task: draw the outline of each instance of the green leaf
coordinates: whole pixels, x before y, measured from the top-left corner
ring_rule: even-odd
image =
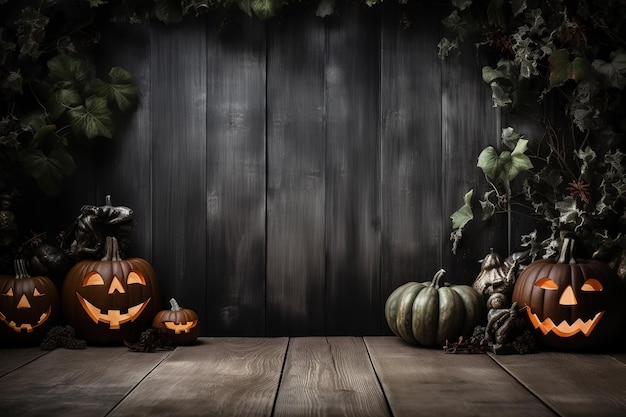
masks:
[[[502,129],[501,137],[502,143],[510,149],[514,150],[519,140],[525,136],[522,134],[520,134],[514,131],[513,127],[508,127]]]
[[[323,17],[330,16],[335,14],[336,4],[336,0],[320,0],[318,3],[315,14],[319,17]]]
[[[508,182],[512,181],[520,173],[533,168],[533,164],[525,153],[527,149],[528,140],[523,139],[519,139],[514,150],[511,153],[510,161],[504,164],[503,169],[505,173],[505,177]]]
[[[20,163],[24,169],[30,176],[34,178],[40,189],[50,196],[56,196],[61,192],[63,180],[66,176],[74,174],[75,168],[75,164],[73,158],[64,150],[60,148],[53,149],[47,156],[41,149],[28,148],[20,152],[19,159]]]
[[[51,119],[53,121],[57,120],[68,108],[79,105],[82,101],[82,97],[76,88],[62,88],[59,83],[50,90],[48,98],[46,102],[46,108]]]
[[[577,83],[590,77],[591,71],[591,66],[588,60],[582,57],[576,57],[570,61],[569,55],[569,51],[565,49],[556,50],[549,58],[550,68],[550,74],[549,81],[551,86],[558,86],[563,84],[568,80],[572,79]]]
[[[461,10],[464,10],[470,6],[473,2],[473,0],[452,0],[452,5],[457,8]]]
[[[611,62],[607,62],[598,58],[592,62],[592,67],[601,74],[605,78],[607,85],[614,87],[621,90],[626,86],[626,51],[622,50],[611,52]]]
[[[461,229],[470,221],[474,218],[473,212],[471,206],[471,200],[473,196],[473,188],[465,194],[464,199],[464,205],[451,215],[452,225],[453,229]]]
[[[495,190],[490,190],[484,194],[483,199],[484,200],[480,200],[480,204],[483,212],[482,220],[485,221],[492,217],[495,213],[496,205],[490,200],[491,196],[496,195]]]
[[[112,137],[113,124],[113,120],[111,112],[107,106],[106,100],[100,97],[94,96],[90,96],[86,101],[84,106],[80,106],[70,109],[68,113],[69,115],[71,124],[75,132],[84,134],[87,138],[92,139],[99,136],[110,138]]]
[[[139,94],[139,89],[132,82],[131,75],[125,70],[119,67],[113,67],[108,74],[112,83],[107,83],[97,78],[93,84],[93,90],[95,94],[105,99],[110,103],[115,103],[120,110],[125,112],[133,109],[136,105]]]
[[[463,41],[476,31],[476,23],[469,14],[465,14],[462,16],[459,15],[458,10],[455,9],[451,14],[442,20],[443,25],[452,32],[456,33],[459,40]]]
[[[174,0],[154,0],[155,2],[154,10],[155,16],[158,20],[167,24],[179,23],[183,21],[182,9],[179,2]]]
[[[51,85],[59,82],[64,83],[63,87],[66,88],[72,87],[79,88],[83,87],[90,78],[91,75],[89,66],[84,60],[63,54],[59,54],[47,61],[47,66],[49,70],[49,73],[46,79]]]
[[[581,211],[577,207],[575,199],[571,197],[566,197],[564,200],[555,202],[555,208],[560,212],[559,220],[561,224],[571,224],[578,225],[581,221],[580,217]]]
[[[49,21],[49,17],[45,16],[31,6],[27,6],[22,9],[20,18],[16,21],[17,29],[17,37],[20,48],[19,59],[26,59],[35,60],[41,55],[40,47],[44,39],[46,31],[46,27]]]
[[[491,146],[486,148],[479,154],[478,159],[477,166],[482,169],[483,172],[489,181],[495,181],[499,176],[499,164],[500,158],[493,147]]]
[[[255,16],[261,20],[266,20],[270,18],[275,16],[281,9],[283,3],[279,0],[238,0],[239,8],[251,17]]]

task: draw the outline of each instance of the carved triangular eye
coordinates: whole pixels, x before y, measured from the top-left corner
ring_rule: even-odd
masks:
[[[83,286],[102,285],[104,285],[104,280],[102,276],[98,273],[96,272],[92,272],[85,276],[85,277],[83,281]]]
[[[42,296],[46,295],[44,294],[46,293],[40,293],[35,287],[33,294],[33,296],[37,297]]]
[[[6,296],[10,296],[12,297],[14,295],[13,290],[12,288],[8,288],[10,289],[4,294],[2,295]]]
[[[535,284],[535,286],[537,286],[543,289],[548,290],[557,290],[558,286],[555,281],[547,277],[546,277],[539,279]]]
[[[135,271],[131,271],[128,275],[127,282],[127,284],[140,284],[145,286],[146,284],[145,278],[139,273]]]
[[[600,291],[604,290],[602,285],[598,280],[591,278],[592,279],[587,279],[581,288],[582,291],[588,291],[592,292],[596,291]]]

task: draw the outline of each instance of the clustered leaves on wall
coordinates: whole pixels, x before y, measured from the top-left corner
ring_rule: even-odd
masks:
[[[451,239],[456,250],[465,227],[477,210],[485,221],[500,213],[518,213],[532,217],[537,229],[521,237],[521,246],[530,249],[532,256],[553,257],[563,235],[575,235],[587,252],[613,263],[624,275],[626,239],[626,173],[624,165],[624,133],[626,129],[626,104],[624,90],[626,83],[626,4],[623,0],[592,1],[580,0],[453,0],[453,10],[443,22],[452,34],[440,41],[439,50],[442,58],[454,53],[464,41],[476,41],[477,52],[483,61],[482,78],[491,88],[494,107],[507,110],[503,113],[522,123],[522,129],[537,126],[539,132],[529,136],[513,127],[502,128],[502,152],[488,146],[478,156],[477,165],[484,173],[488,187],[480,199],[474,198],[474,189],[465,194],[465,204],[452,215],[453,229]]]

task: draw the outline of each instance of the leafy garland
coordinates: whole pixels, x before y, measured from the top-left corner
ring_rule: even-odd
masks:
[[[626,21],[622,20],[626,12],[626,1],[608,0],[599,2],[566,0],[537,1],[529,0],[452,0],[454,9],[443,22],[454,36],[440,40],[439,49],[442,58],[454,53],[464,41],[475,40],[478,53],[485,61],[481,77],[491,88],[494,107],[502,108],[518,120],[524,120],[523,127],[539,126],[541,133],[530,138],[510,127],[502,129],[503,152],[489,146],[478,155],[477,166],[484,174],[488,189],[476,204],[472,189],[465,196],[463,206],[451,216],[453,228],[451,239],[455,251],[466,226],[473,218],[477,209],[485,221],[496,214],[516,212],[533,217],[537,229],[521,237],[521,245],[530,249],[533,256],[553,256],[561,234],[575,234],[590,253],[603,253],[616,248],[624,257],[626,213],[626,177],[624,153],[624,134],[626,130]]]

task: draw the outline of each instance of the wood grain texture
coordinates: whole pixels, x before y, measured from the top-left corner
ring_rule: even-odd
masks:
[[[380,45],[380,15],[372,13],[363,13],[363,5],[352,5],[343,8],[339,17],[327,21],[328,48],[326,70],[327,151],[326,156],[326,319],[325,334],[356,335],[379,334],[381,325],[380,286],[380,154],[379,119]]]
[[[475,48],[473,42],[467,42],[460,55],[449,57],[443,61],[441,94],[442,106],[442,142],[443,148],[441,177],[442,183],[443,215],[438,221],[445,232],[442,242],[444,246],[444,268],[448,270],[451,282],[470,285],[475,279],[480,269],[480,260],[489,253],[491,248],[505,257],[507,256],[507,232],[506,219],[501,216],[493,217],[488,226],[481,219],[482,215],[478,201],[483,198],[483,194],[491,189],[485,180],[483,172],[476,166],[478,154],[488,146],[500,147],[501,132],[499,111],[493,108],[490,87],[481,80],[481,68],[476,59]],[[464,204],[463,198],[470,189],[474,190],[473,205],[476,217],[466,227],[456,255],[452,253],[452,242],[448,239],[453,227],[449,216]]]
[[[182,305],[199,313],[201,318],[206,318],[206,234],[207,220],[206,197],[207,192],[206,169],[206,147],[207,133],[206,116],[207,76],[207,58],[205,21],[201,19],[191,19],[183,24],[170,27],[160,27],[152,38],[151,73],[151,112],[154,134],[152,139],[153,155],[152,183],[154,204],[153,213],[153,264],[161,284],[164,302],[173,296]],[[201,320],[204,335],[208,333],[207,320]]]
[[[103,205],[107,194],[111,195],[113,205],[124,205],[134,210],[135,224],[129,237],[130,243],[126,253],[127,257],[140,257],[152,261],[152,210],[153,206],[151,180],[153,155],[152,148],[151,97],[151,38],[153,30],[147,25],[112,24],[104,28],[103,40],[98,57],[98,67],[101,79],[109,81],[108,74],[112,66],[120,66],[131,74],[133,82],[139,87],[140,95],[137,106],[131,114],[116,114],[116,130],[111,140],[97,140],[96,145],[97,157],[95,161],[97,186],[96,191],[97,201],[85,203]]]
[[[42,350],[38,347],[25,347],[21,348],[0,348],[0,377],[1,377],[33,361],[41,356],[46,354],[47,352]]]
[[[626,415],[626,365],[607,355],[546,352],[529,355],[489,355],[501,366],[536,396],[562,416],[601,416],[606,417]]]
[[[443,417],[496,415],[501,416],[554,416],[554,413],[508,375],[485,354],[446,354],[443,350],[418,348],[407,344],[397,337],[389,337],[368,337],[364,339],[375,369],[385,392],[394,417],[412,417],[418,415]],[[531,355],[518,356],[524,359]]]
[[[427,281],[441,266],[441,218],[443,214],[441,203],[441,173],[442,169],[441,130],[441,90],[440,83],[441,63],[437,56],[438,23],[430,9],[420,11],[414,18],[411,28],[404,30],[400,24],[400,12],[393,8],[385,8],[382,32],[381,121],[382,176],[381,183],[382,220],[381,289],[383,302],[395,288],[408,281]]]
[[[284,357],[287,347],[287,338],[258,339],[252,338],[201,338],[196,345],[178,348],[127,397],[109,416],[139,416],[251,416],[258,417],[271,416],[272,408],[278,387]]]
[[[294,338],[290,340],[281,387],[277,398],[274,417],[285,416],[323,416],[327,417],[342,416],[368,417],[379,416],[389,416],[387,405],[369,360],[365,347],[361,338],[306,337],[308,338]]]
[[[222,335],[257,336],[265,334],[265,189],[266,185],[265,84],[266,49],[265,26],[259,20],[240,15],[219,32],[219,20],[214,18],[208,20],[207,47],[211,52],[208,58],[207,107],[207,202],[208,218],[207,241],[207,327],[210,335]]]
[[[326,139],[324,90],[325,38],[324,21],[308,11],[292,15],[287,20],[268,26],[267,143],[268,175],[267,188],[267,243],[266,322],[267,335],[315,335],[324,333],[325,265],[325,163]]]
[[[62,416],[91,417],[105,416],[131,390],[170,352],[159,352],[151,354],[142,354],[130,352],[124,347],[90,347],[83,350],[75,350],[57,349],[0,378],[0,415],[38,417]]]

